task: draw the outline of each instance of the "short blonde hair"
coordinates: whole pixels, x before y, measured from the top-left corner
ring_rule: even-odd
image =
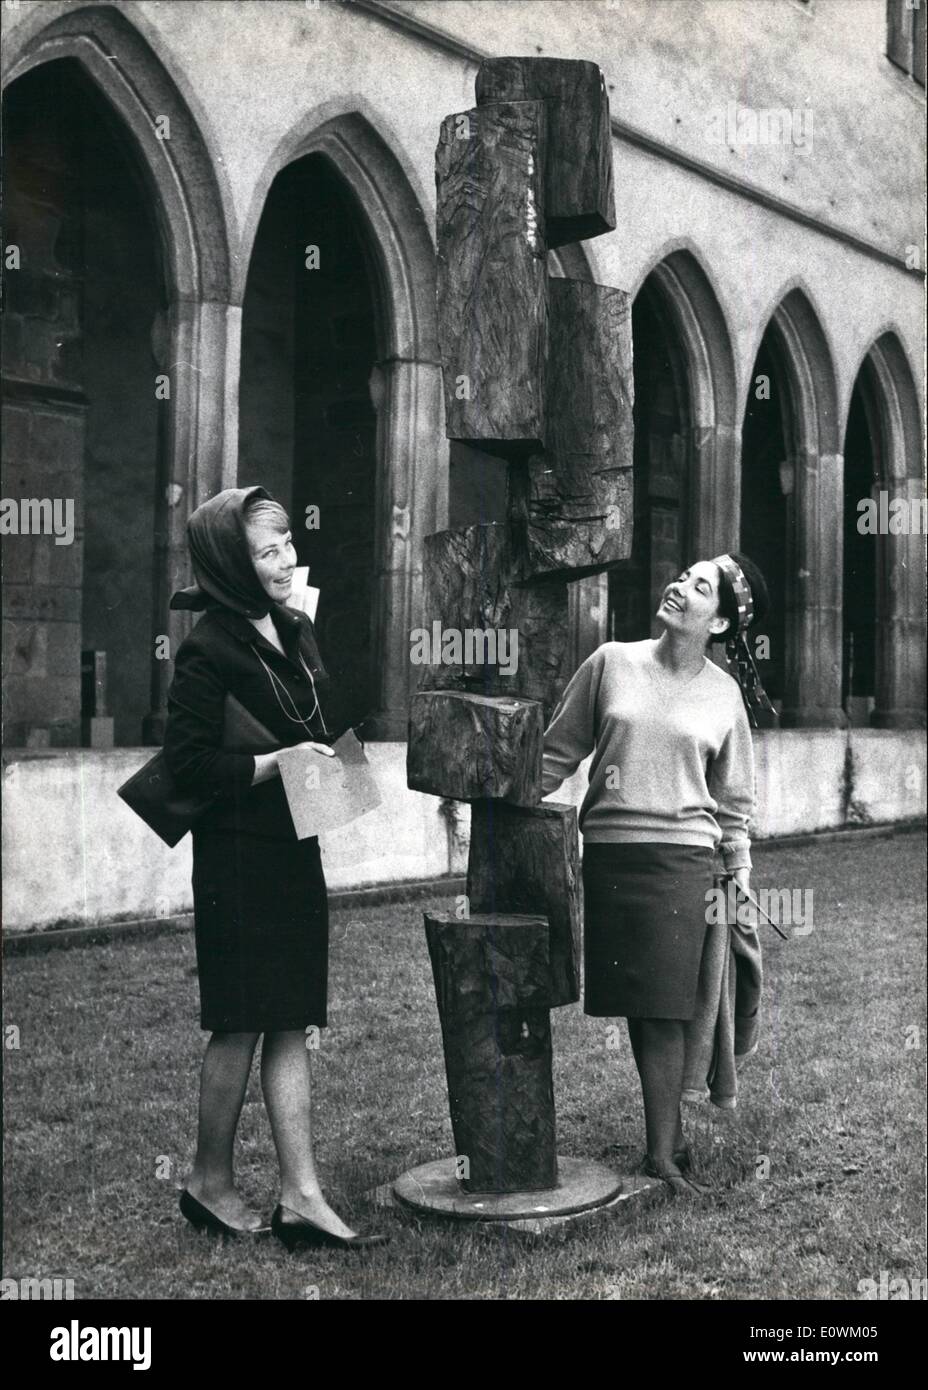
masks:
[[[257,497],[246,504],[244,511],[244,517],[246,525],[253,522],[264,522],[283,535],[291,529],[289,518],[286,511],[280,503],[272,499]]]

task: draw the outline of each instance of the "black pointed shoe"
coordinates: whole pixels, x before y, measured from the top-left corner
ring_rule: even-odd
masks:
[[[329,1247],[350,1250],[362,1250],[385,1244],[391,1238],[385,1234],[357,1235],[350,1237],[342,1237],[326,1230],[279,1203],[272,1216],[271,1230],[290,1252],[299,1246]]]
[[[271,1227],[245,1228],[237,1228],[225,1222],[184,1189],[180,1196],[179,1205],[182,1215],[196,1228],[227,1239],[268,1233]]]

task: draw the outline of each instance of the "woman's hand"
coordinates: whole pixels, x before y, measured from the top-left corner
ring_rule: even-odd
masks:
[[[758,925],[756,908],[753,903],[747,901],[750,889],[750,876],[751,870],[747,868],[740,868],[732,871],[731,876],[735,883],[739,902],[737,909],[737,920],[740,924],[757,929]]]
[[[271,779],[279,774],[279,768],[277,762],[277,751],[266,753],[259,753],[254,755],[255,769],[251,785],[253,786]]]
[[[255,769],[251,785],[253,786],[271,779],[279,774],[278,753],[289,750],[283,749],[272,752],[254,755]],[[329,757],[335,756],[333,749],[324,744],[312,741],[306,741],[291,747],[309,749]]]
[[[751,870],[748,868],[740,868],[732,871],[732,877],[740,893],[747,895],[750,889],[750,878]]]
[[[293,746],[300,749],[310,749],[330,757],[335,756],[333,749],[327,745],[312,741],[307,741]]]

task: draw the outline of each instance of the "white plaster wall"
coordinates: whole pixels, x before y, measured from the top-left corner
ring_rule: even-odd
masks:
[[[112,920],[166,916],[191,910],[189,836],[171,851],[116,797],[116,788],[151,755],[151,750],[127,749],[105,753],[83,750],[37,757],[7,753],[3,779],[3,870],[4,928],[12,932],[64,922],[92,924]],[[753,832],[756,839],[863,824],[908,820],[925,814],[926,734],[878,730],[827,731],[789,730],[755,734],[758,810]],[[382,794],[382,805],[355,824],[320,838],[327,880],[332,889],[399,882],[467,872],[468,807],[407,790],[404,743],[367,744],[367,754]],[[548,799],[580,805],[585,789],[585,766]]]
[[[604,68],[614,116],[896,253],[921,239],[924,100],[885,60],[884,0],[688,0],[532,0],[528,4],[496,0],[395,0],[394,5],[491,53],[542,53],[595,59]],[[475,64],[397,31],[350,5],[279,0],[128,0],[115,6],[141,31],[182,91],[202,131],[220,182],[239,301],[243,291],[251,245],[270,182],[305,137],[331,116],[357,110],[370,121],[399,159],[431,227],[434,223],[434,150],[441,117],[472,105]],[[842,426],[859,363],[878,333],[895,326],[923,393],[923,282],[618,138],[614,142],[618,228],[585,245],[595,279],[635,291],[653,265],[671,250],[686,245],[701,261],[718,295],[733,341],[742,411],[759,340],[771,313],[788,288],[801,284],[820,318],[834,361]],[[36,758],[12,756],[4,772],[4,864],[6,925],[12,930],[59,921],[169,914],[189,906],[189,846],[168,850],[115,798],[115,789],[149,754],[127,749],[103,754],[77,751]],[[860,820],[888,821],[925,813],[924,735],[886,731],[783,731],[758,736],[759,836],[820,829]],[[465,866],[466,810],[454,835],[436,800],[406,790],[402,744],[369,747],[384,793],[384,807],[359,826],[326,839],[325,856],[332,888],[458,872]],[[707,115],[730,99],[757,107],[797,105],[812,97],[813,149],[746,147],[729,153],[705,142]],[[4,9],[3,65],[13,67],[24,41],[75,4],[49,0]],[[234,434],[228,433],[225,484],[235,482]],[[234,417],[235,373],[225,382],[228,415]]]
[[[779,729],[754,732],[756,808],[750,834],[754,840],[811,833],[849,826],[898,822],[920,818],[926,814],[926,736],[924,731]],[[587,759],[568,782],[544,800],[567,802],[579,807],[586,790]]]
[[[191,910],[191,841],[189,835],[171,850],[117,797],[116,789],[152,755],[152,749],[123,749],[104,752],[77,750],[42,756],[7,753],[3,772],[3,871],[4,929],[15,931],[30,926],[166,916]],[[383,796],[381,806],[350,826],[320,837],[327,880],[332,889],[441,876],[466,870],[467,825],[438,799],[407,790],[404,743],[367,744],[368,759]]]
[[[732,0],[439,0],[395,0],[392,6],[491,53],[539,54],[591,58],[604,68],[614,115],[685,152],[900,255],[923,240],[924,95],[885,59],[885,0]],[[294,0],[127,0],[117,6],[142,31],[187,98],[213,156],[225,199],[238,299],[242,295],[253,238],[270,182],[304,137],[333,115],[359,110],[378,130],[402,164],[431,228],[434,224],[434,151],[441,117],[473,104],[474,64],[403,33],[338,0],[313,5]],[[739,422],[760,337],[773,310],[789,289],[801,284],[819,316],[835,363],[842,428],[858,366],[876,336],[895,327],[923,395],[923,281],[771,211],[617,138],[614,147],[618,224],[616,232],[584,244],[597,280],[635,291],[657,260],[684,244],[700,259],[719,297],[733,340],[740,395]],[[720,149],[705,139],[708,116],[731,99],[756,108],[813,104],[813,148],[750,146]],[[22,40],[70,6],[51,0],[6,12],[5,63],[13,64]]]
[[[686,153],[871,239],[891,246],[920,241],[921,215],[912,191],[920,186],[924,156],[924,95],[886,59],[886,0],[652,0],[396,0],[390,6],[490,53],[593,59],[603,68],[613,115]],[[729,100],[754,108],[810,108],[813,114],[811,150],[790,145],[719,147],[706,138],[711,114]]]

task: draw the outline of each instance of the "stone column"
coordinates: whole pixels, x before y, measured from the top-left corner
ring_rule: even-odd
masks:
[[[416,683],[410,660],[410,633],[422,620],[422,563],[424,536],[447,525],[448,445],[441,431],[442,409],[441,369],[437,362],[390,358],[375,365],[371,380],[371,392],[377,415],[378,466],[372,621],[372,659],[376,679],[377,709],[365,729],[372,739],[402,741],[406,739],[410,698]]]
[[[568,668],[571,675],[595,649],[608,640],[609,580],[608,571],[568,584],[568,609],[569,635]]]
[[[741,475],[740,469],[741,429],[723,424],[703,424],[692,427],[689,455],[689,489],[688,510],[692,558],[710,558],[717,554],[739,550],[740,529]]]
[[[793,501],[793,538],[787,587],[785,693],[780,724],[784,727],[843,727],[846,721],[841,705],[842,654],[843,498],[843,456],[836,454],[820,455],[807,451],[797,457]]]
[[[925,682],[926,660],[925,605],[925,538],[912,525],[906,533],[876,537],[879,547],[876,646],[876,697],[871,722],[876,728],[925,728]],[[905,500],[909,517],[915,518],[919,504],[926,494],[920,478],[892,478],[880,485],[888,492],[887,507],[896,499]]]
[[[233,379],[237,383],[240,334],[229,331],[230,314],[235,328],[239,315],[222,303],[175,300],[152,336],[159,372],[169,377],[170,398],[164,402],[159,444],[159,480],[155,529],[155,578],[153,588],[153,637],[168,636],[171,660],[156,659],[153,649],[148,652],[152,667],[151,712],[144,722],[143,736],[147,744],[162,742],[166,717],[166,699],[173,672],[173,656],[191,625],[190,615],[169,609],[171,593],[192,581],[185,533],[187,518],[198,505],[223,487],[236,485],[224,455],[224,432],[230,408],[226,387],[229,350],[233,357]]]

